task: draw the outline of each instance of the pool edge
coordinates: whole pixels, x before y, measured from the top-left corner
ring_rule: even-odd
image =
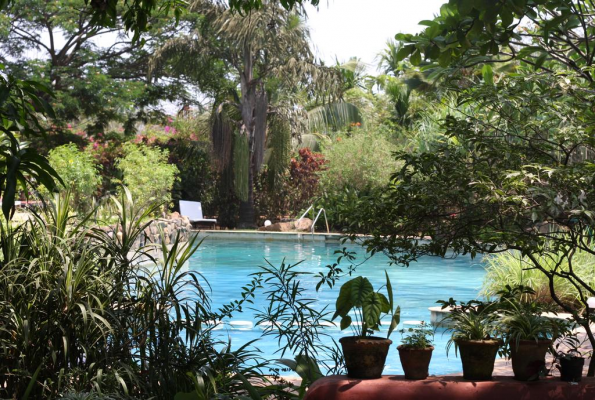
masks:
[[[200,238],[207,238],[217,240],[244,240],[267,241],[311,241],[331,243],[339,243],[344,236],[344,235],[336,233],[316,233],[278,232],[255,231],[219,230],[200,230],[198,231],[192,231]]]

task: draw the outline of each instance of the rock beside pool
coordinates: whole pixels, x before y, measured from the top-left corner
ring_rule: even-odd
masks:
[[[312,220],[308,218],[303,218],[300,220],[288,222],[280,222],[272,224],[268,226],[259,227],[259,231],[282,232],[310,232],[312,225]]]
[[[303,218],[301,219],[293,222],[295,231],[302,232],[310,232],[311,230],[313,221],[311,219],[307,218]]]

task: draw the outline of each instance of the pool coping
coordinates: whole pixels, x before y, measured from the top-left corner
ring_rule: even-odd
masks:
[[[320,233],[292,232],[277,232],[263,231],[241,230],[192,230],[201,239],[206,238],[216,240],[243,240],[266,241],[294,241],[303,242],[310,241],[332,243],[340,243],[342,238],[345,238],[345,235],[337,233]]]

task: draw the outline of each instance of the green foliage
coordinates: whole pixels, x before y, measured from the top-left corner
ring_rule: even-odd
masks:
[[[50,151],[48,158],[50,164],[62,179],[67,190],[71,192],[72,196],[73,208],[79,211],[88,211],[93,203],[93,198],[96,194],[100,184],[101,180],[95,160],[89,153],[81,151],[73,144],[68,144],[56,148]]]
[[[52,117],[54,114],[51,106],[38,92],[51,95],[48,88],[36,82],[20,80],[9,74],[0,76],[0,117],[2,121],[0,125],[0,189],[2,196],[2,210],[4,217],[8,220],[14,210],[14,203],[16,194],[19,188],[26,189],[35,183],[40,184],[51,191],[55,189],[58,182],[62,183],[60,178],[49,164],[46,159],[31,148],[23,141],[42,136],[45,132],[42,124],[46,116]],[[4,65],[0,64],[0,69],[4,69]]]
[[[481,292],[487,296],[493,297],[505,289],[507,285],[513,287],[521,285],[532,289],[536,293],[526,296],[525,300],[534,300],[540,303],[553,303],[550,293],[550,283],[548,277],[539,270],[535,269],[529,258],[521,257],[518,252],[505,252],[484,257],[483,261],[486,265],[486,274]],[[572,267],[579,278],[591,286],[595,285],[595,256],[585,252],[579,252],[573,258]],[[573,304],[578,308],[582,307],[579,291],[574,287],[570,281],[561,276],[554,276],[554,288],[559,298],[566,303]],[[555,257],[539,257],[538,262],[549,271],[555,270],[559,260]],[[568,260],[563,259],[559,269],[568,272]]]
[[[236,196],[242,201],[247,201],[248,199],[251,182],[249,178],[251,163],[251,158],[249,146],[249,140],[245,135],[235,134],[233,142],[233,160],[234,164],[233,168],[234,174],[234,187]]]
[[[400,307],[394,310],[393,292],[389,277],[385,270],[386,278],[386,286],[387,296],[379,292],[375,292],[371,284],[367,278],[361,276],[352,279],[342,285],[336,303],[336,311],[333,317],[333,320],[340,316],[341,317],[340,326],[341,330],[346,329],[352,325],[352,319],[349,314],[353,309],[357,324],[353,327],[357,336],[365,337],[380,329],[382,314],[389,314],[391,318],[387,336],[388,337],[400,322]]]
[[[365,222],[361,220],[361,226],[357,214],[357,209],[359,202],[369,196],[375,196],[376,190],[366,190],[360,191],[348,188],[345,188],[336,192],[332,191],[323,191],[315,200],[314,204],[317,209],[321,208],[325,209],[329,224],[332,230],[343,232],[348,232],[349,229],[359,230],[359,232],[365,232],[368,226],[364,226]]]
[[[156,16],[152,18],[150,34],[143,34],[144,46],[123,35],[124,25],[120,18],[109,30],[98,27],[92,22],[94,15],[93,3],[80,0],[72,0],[68,2],[49,2],[33,0],[14,0],[11,7],[0,17],[0,29],[3,33],[0,48],[10,56],[6,62],[8,70],[15,76],[34,80],[52,89],[54,98],[43,93],[44,99],[52,104],[56,114],[55,129],[61,131],[69,121],[85,121],[87,132],[94,134],[105,133],[110,121],[124,122],[127,133],[132,133],[136,121],[149,119],[159,114],[159,100],[164,99],[186,98],[185,87],[176,79],[165,82],[148,82],[146,76],[148,60],[154,46],[174,34],[176,30],[171,19]],[[107,34],[120,33],[114,46],[104,45]],[[122,13],[126,6],[120,3],[114,13]],[[29,53],[28,57],[20,57],[24,53]]]
[[[368,196],[376,196],[375,191],[389,183],[392,170],[398,166],[392,153],[398,149],[397,145],[392,143],[384,133],[359,127],[355,125],[352,132],[342,132],[324,142],[323,149],[323,154],[325,158],[325,169],[319,173],[320,178],[318,195],[314,201],[316,207],[325,209],[330,224],[333,230],[341,231],[353,224],[354,231],[363,227],[353,213],[353,207],[359,201]],[[365,232],[361,228],[358,232]]]
[[[556,340],[565,329],[566,321],[559,320],[554,318],[542,315],[546,309],[540,304],[535,302],[520,302],[512,300],[507,300],[508,308],[504,309],[501,316],[498,321],[506,339],[505,343],[509,348],[518,346],[520,340],[526,340],[535,341],[542,340]]]
[[[593,28],[593,22],[590,16],[595,8],[591,2],[564,0],[535,1],[531,0],[510,0],[495,2],[480,2],[472,0],[452,0],[442,6],[439,14],[434,20],[421,22],[428,28],[418,35],[404,34],[397,34],[396,39],[403,42],[397,58],[399,62],[408,56],[412,64],[419,65],[422,61],[422,57],[444,68],[506,62],[514,60],[529,68],[546,73],[551,73],[558,70],[566,70],[592,84],[593,80],[591,69],[595,50],[590,32]],[[487,67],[484,71],[485,82],[490,84],[491,80]],[[573,51],[567,52],[570,47]]]
[[[269,337],[275,338],[279,345],[280,364],[297,373],[303,379],[297,393],[300,399],[305,395],[307,387],[322,376],[321,367],[327,370],[329,374],[340,373],[343,365],[342,356],[337,344],[333,339],[333,345],[322,345],[321,338],[329,338],[329,334],[323,330],[330,322],[328,309],[316,310],[313,306],[317,300],[306,296],[304,282],[304,278],[308,278],[314,274],[307,272],[302,272],[297,270],[299,263],[291,265],[282,262],[279,267],[269,264],[260,268],[258,272],[253,275],[255,280],[264,287],[263,293],[266,297],[266,306],[262,309],[256,311],[256,325],[263,325],[263,337],[265,341]],[[289,353],[295,357],[291,360],[283,358]]]
[[[466,340],[479,341],[499,338],[500,334],[497,317],[498,307],[498,303],[494,302],[483,302],[474,300],[467,302],[462,302],[458,303],[452,298],[447,301],[438,301],[437,303],[441,304],[443,309],[450,307],[450,313],[439,323],[448,326],[447,330],[451,331],[452,335],[447,344],[447,354],[453,344],[455,345],[455,353],[458,348],[457,341],[462,340]]]
[[[328,164],[328,169],[320,174],[321,178],[320,183],[323,191],[333,193],[339,192],[345,188],[349,188],[361,191],[373,187],[385,186],[389,181],[391,173],[398,165],[392,154],[398,148],[387,139],[387,138],[372,131],[362,131],[359,127],[351,134],[341,134],[323,146],[323,152]]]
[[[260,179],[257,183],[257,191],[255,200],[260,214],[271,218],[287,216],[296,216],[311,205],[313,200],[319,189],[319,172],[324,170],[326,162],[322,154],[311,152],[309,148],[301,148],[295,157],[291,158],[290,169],[281,175],[267,169],[261,174]]]
[[[344,102],[337,102],[316,107],[308,111],[308,117],[307,115],[309,131],[314,132],[325,132],[329,130],[340,130],[344,128],[349,124],[358,123],[362,124],[364,122],[358,107],[350,103]]]
[[[116,163],[117,167],[123,173],[123,182],[129,189],[135,201],[142,205],[146,205],[156,202],[168,207],[171,201],[171,193],[174,183],[177,179],[178,169],[175,165],[168,164],[169,151],[145,146],[141,146],[129,143],[124,146],[124,157],[117,159]]]
[[[586,238],[590,234],[585,229],[593,224],[590,198],[591,194],[590,178],[592,171],[590,135],[586,133],[584,118],[590,118],[591,112],[586,109],[579,119],[575,117],[584,100],[582,92],[564,92],[565,80],[537,77],[507,78],[495,88],[484,86],[464,92],[459,100],[471,105],[465,118],[447,117],[445,128],[449,140],[438,144],[434,149],[416,154],[399,153],[398,158],[403,163],[390,186],[379,196],[370,216],[361,215],[362,221],[375,222],[368,227],[378,233],[375,239],[367,242],[377,249],[389,249],[396,259],[407,262],[422,254],[444,255],[450,249],[472,255],[506,249],[518,250],[530,257],[561,252],[565,256],[575,257],[574,247],[590,253],[590,247],[580,240],[566,241],[571,233]],[[432,237],[428,243],[412,243],[411,239],[421,236]],[[510,131],[510,135],[498,135],[499,130]]]
[[[1,356],[0,395],[4,398],[21,398],[30,389],[30,398],[57,398],[61,392],[68,398],[173,398],[177,393],[197,390],[197,382],[203,382],[202,389],[208,399],[217,394],[234,398],[245,392],[247,379],[265,396],[275,391],[265,387],[269,382],[257,372],[261,364],[257,355],[245,346],[232,350],[231,343],[219,343],[210,337],[211,326],[204,322],[219,318],[209,309],[209,301],[197,272],[186,271],[184,265],[200,244],[195,237],[183,245],[177,238],[171,246],[161,245],[156,257],[154,245],[138,248],[133,245],[148,225],[147,218],[160,205],[138,208],[126,189],[121,199],[111,199],[118,214],[112,230],[121,230],[121,239],[103,229],[85,227],[85,220],[74,220],[67,193],[56,200],[26,224],[15,229],[2,230],[1,250],[0,289],[5,296],[0,304],[0,345],[4,350]],[[157,266],[139,264],[139,260],[152,260]]]
[[[432,346],[433,341],[434,337],[434,330],[431,325],[426,324],[423,320],[421,323],[415,327],[411,328],[411,327],[406,330],[404,329],[400,330],[401,334],[404,335],[401,341],[402,345],[407,348],[416,349],[425,349]]]

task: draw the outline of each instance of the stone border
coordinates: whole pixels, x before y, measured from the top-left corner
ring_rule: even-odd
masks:
[[[306,242],[311,241],[331,243],[339,243],[343,235],[334,233],[327,234],[325,233],[314,233],[276,232],[241,230],[197,230],[195,231],[199,238],[206,238],[214,240],[242,240],[265,241],[289,241]]]

